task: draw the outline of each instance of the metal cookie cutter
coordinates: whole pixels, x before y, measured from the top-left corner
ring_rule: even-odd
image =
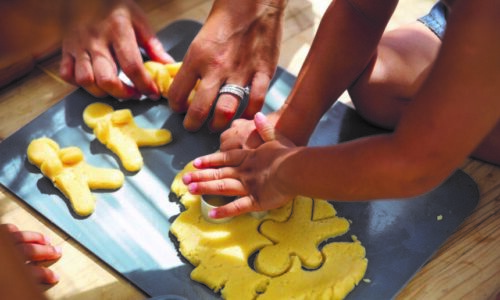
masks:
[[[201,213],[205,220],[212,223],[223,223],[227,222],[234,217],[230,217],[222,218],[218,219],[210,218],[209,213],[211,209],[222,206],[229,203],[237,197],[232,196],[210,195],[201,195]],[[267,215],[268,211],[256,211],[254,212],[250,212],[251,216],[257,219],[260,219]]]
[[[209,215],[210,210],[224,205],[229,203],[235,199],[235,197],[222,196],[218,195],[201,195],[201,213],[205,220],[212,223],[224,223],[229,221],[233,217],[219,218],[220,219],[211,218]]]

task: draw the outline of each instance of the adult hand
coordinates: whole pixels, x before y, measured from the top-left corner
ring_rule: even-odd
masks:
[[[96,97],[103,97],[109,95],[119,99],[140,98],[142,94],[156,100],[160,98],[159,90],[144,67],[139,47],[142,47],[152,60],[164,63],[170,63],[174,61],[165,51],[161,43],[156,37],[141,8],[131,0],[121,0],[106,12],[101,20],[94,20],[90,22],[80,22],[68,30],[63,40],[62,55],[60,70],[62,78],[73,84],[80,85]],[[118,64],[133,83],[134,87],[126,85],[118,77]]]
[[[20,231],[14,224],[0,224],[6,231],[10,233],[16,246],[22,255],[36,281],[40,283],[53,284],[57,283],[59,279],[58,275],[48,268],[43,266],[36,265],[37,262],[44,261],[55,260],[61,258],[61,249],[52,245],[51,244],[47,237],[40,233],[28,231]]]
[[[243,87],[250,86],[249,102],[242,116],[250,118],[261,109],[270,81],[274,74],[278,60],[281,38],[284,6],[283,1],[242,1],[216,0],[205,24],[190,46],[186,55],[183,60],[183,64],[170,89],[167,97],[171,108],[175,111],[181,113],[187,111],[184,121],[184,126],[187,130],[194,131],[198,130],[207,119],[215,104],[213,117],[209,124],[210,129],[214,131],[220,131],[226,128],[234,117],[240,104],[240,98],[230,94],[223,94],[218,97],[219,89],[225,84],[235,84]],[[197,91],[191,103],[187,100],[190,92],[195,86],[200,79]]]
[[[274,128],[261,113],[256,113],[254,121],[261,138],[267,142],[256,149],[237,149],[224,152],[219,152],[199,158],[194,161],[194,166],[202,170],[191,172],[184,175],[183,182],[188,185],[189,192],[193,194],[215,194],[240,197],[228,204],[212,210],[209,214],[214,218],[220,218],[239,215],[247,212],[273,209],[282,206],[293,198],[277,174],[281,162],[294,152],[295,147],[291,142],[275,133]]]

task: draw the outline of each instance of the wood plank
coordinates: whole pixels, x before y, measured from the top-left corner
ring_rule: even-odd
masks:
[[[35,68],[35,70],[23,78],[0,90],[0,104],[2,108],[0,111],[0,140],[4,139],[45,111],[73,90],[73,86],[55,80],[50,76]]]

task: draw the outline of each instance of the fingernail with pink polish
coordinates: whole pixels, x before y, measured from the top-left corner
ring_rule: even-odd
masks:
[[[216,209],[211,209],[208,214],[209,217],[212,218],[216,218],[217,214],[217,213]]]
[[[193,165],[198,168],[201,167],[201,159],[198,158],[193,161]]]
[[[190,183],[188,186],[188,190],[191,194],[192,193],[196,192],[197,188],[197,184],[195,183]]]
[[[62,248],[59,246],[55,246],[53,247],[55,252],[60,255],[62,254]]]
[[[190,183],[192,179],[190,174],[184,174],[182,178],[183,179],[183,183],[185,184],[189,184]]]

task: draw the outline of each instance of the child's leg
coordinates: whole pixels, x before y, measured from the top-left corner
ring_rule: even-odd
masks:
[[[427,76],[437,55],[441,42],[436,35],[421,23],[415,22],[384,34],[378,47],[377,52],[370,63],[355,83],[349,89],[350,96],[359,114],[373,124],[390,129],[394,128],[407,105],[414,96]]]
[[[378,126],[390,129],[395,127],[402,113],[411,99],[413,98],[427,76],[437,55],[441,42],[435,34],[421,23],[416,22],[384,34],[376,53],[371,62],[358,79],[349,89],[350,96],[359,114],[368,121]],[[471,155],[474,157],[500,166],[500,121],[492,131]]]

